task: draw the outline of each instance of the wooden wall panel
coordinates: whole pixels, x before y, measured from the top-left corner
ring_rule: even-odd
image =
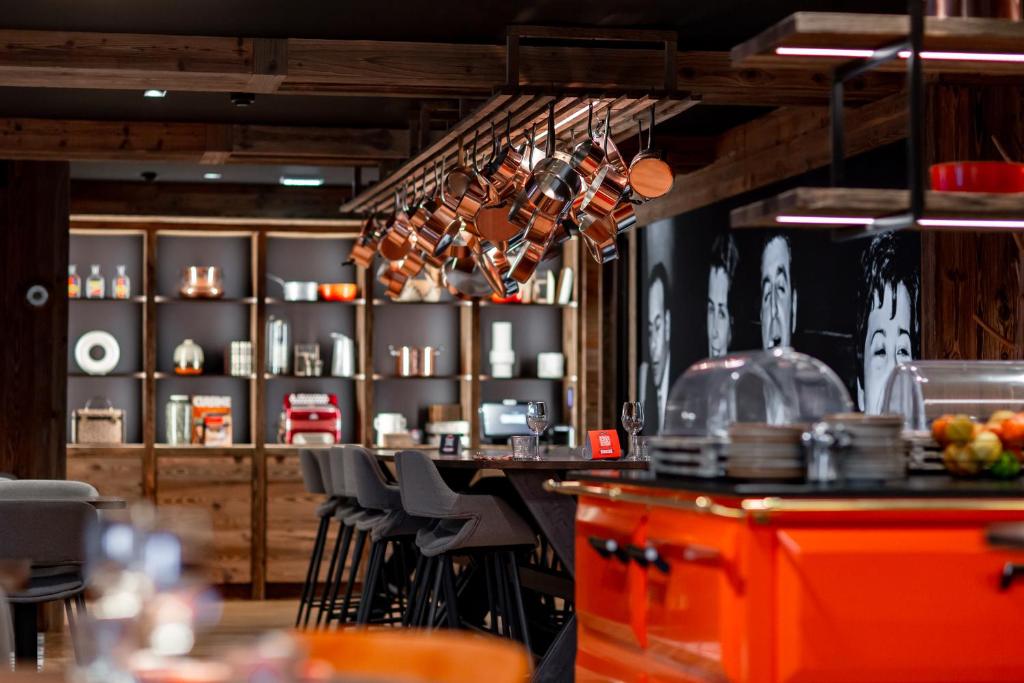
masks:
[[[213,583],[249,583],[251,579],[250,552],[252,544],[251,515],[251,458],[233,456],[211,457],[172,457],[160,456],[157,460],[157,505],[162,508],[174,507],[187,508],[204,513],[212,529],[212,547],[206,557],[208,575]]]
[[[268,582],[281,582],[294,583],[303,581],[316,534],[318,520],[315,514],[317,505],[324,500],[324,496],[307,494],[303,486],[298,455],[266,455],[268,480],[267,495],[267,556],[266,577]]]
[[[112,496],[124,498],[131,502],[143,499],[143,486],[142,455],[123,456],[119,455],[106,456],[69,454],[67,462],[67,479],[84,481],[93,485],[104,496]]]
[[[3,353],[0,364],[0,470],[24,478],[59,478],[65,475],[68,309],[66,293],[69,241],[68,218],[69,190],[69,165],[65,162],[0,162],[0,251],[4,256],[0,277],[0,310],[3,316]],[[37,285],[44,287],[49,299],[39,307],[30,305],[26,298],[29,288]]]
[[[922,237],[922,275],[921,308],[923,357],[931,359],[1012,359],[1024,357],[1024,288],[1024,241],[1011,234],[945,233],[925,233]],[[1024,88],[1000,86],[976,87],[936,85],[929,88],[926,126],[928,162],[964,160],[997,160],[1001,158],[995,139],[1014,160],[1024,160]]]

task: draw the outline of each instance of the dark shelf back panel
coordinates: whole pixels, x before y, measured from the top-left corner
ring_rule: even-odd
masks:
[[[73,374],[84,372],[75,359],[75,350],[80,337],[90,331],[97,330],[109,332],[118,343],[120,354],[119,360],[113,371],[113,374],[139,372],[143,370],[143,355],[142,332],[143,304],[120,301],[73,301],[69,304],[68,337],[68,371]]]
[[[354,264],[343,264],[351,249],[353,239],[311,239],[268,237],[266,269],[267,273],[275,275],[285,280],[314,281],[321,283],[356,282],[356,272]],[[266,283],[266,290],[271,297],[282,298],[283,294],[280,284],[269,279]]]
[[[159,305],[157,312],[157,350],[156,369],[161,372],[173,372],[173,356],[175,348],[185,339],[191,339],[203,349],[205,362],[203,371],[207,374],[225,374],[226,360],[225,355],[231,341],[251,341],[250,330],[250,305],[226,302],[200,302],[182,301]]]
[[[373,344],[374,372],[385,375],[395,375],[395,359],[389,354],[389,344],[398,347],[404,345],[420,347],[427,345],[445,348],[436,359],[436,375],[454,375],[459,373],[459,341],[460,337],[459,320],[459,308],[454,306],[423,306],[381,305],[374,308],[374,340]]]
[[[76,409],[84,407],[89,399],[96,397],[106,398],[116,408],[124,410],[125,430],[125,443],[142,443],[142,380],[128,377],[75,377],[69,379],[67,409],[70,417]],[[69,423],[68,431],[69,441],[71,433]]]
[[[342,420],[342,442],[351,443],[356,441],[357,424],[358,418],[355,405],[355,393],[356,381],[349,379],[330,377],[325,376],[317,378],[304,378],[284,377],[267,380],[265,393],[266,399],[265,431],[267,443],[277,443],[279,420],[283,407],[284,397],[289,393],[332,393],[337,396]]]
[[[170,297],[178,297],[183,269],[188,266],[217,266],[221,268],[226,299],[236,299],[252,296],[252,275],[251,240],[248,236],[212,237],[169,235],[162,235],[157,237],[157,294]]]
[[[537,377],[537,354],[543,352],[563,352],[562,343],[562,321],[563,309],[559,307],[525,306],[509,305],[480,307],[480,371],[485,374],[491,374],[490,354],[492,341],[492,323],[502,321],[512,322],[512,346],[516,356],[516,365],[513,373],[518,377],[531,378]]]
[[[562,412],[562,383],[558,381],[530,379],[517,379],[513,380],[486,380],[481,382],[481,402],[499,402],[506,399],[510,399],[522,402],[535,401],[544,401],[550,415],[550,425],[560,424],[563,419]]]
[[[225,396],[231,396],[233,440],[234,444],[252,443],[252,437],[250,427],[250,382],[244,379],[224,377],[171,377],[156,381],[157,392],[156,400],[157,443],[167,443],[166,407],[169,397],[173,394],[181,394],[191,396],[199,394]]]
[[[100,266],[101,274],[105,277],[107,297],[112,294],[112,278],[117,274],[116,265],[126,265],[126,273],[130,278],[132,295],[143,294],[143,235],[93,235],[71,234],[70,239],[69,263],[76,265],[78,273],[82,279],[83,293],[86,279],[90,272],[90,265],[95,264]]]
[[[403,413],[410,429],[423,427],[427,420],[427,406],[431,404],[459,404],[460,381],[437,379],[388,379],[374,381],[374,416],[380,413]],[[376,438],[376,429],[372,435],[368,435],[371,440]]]

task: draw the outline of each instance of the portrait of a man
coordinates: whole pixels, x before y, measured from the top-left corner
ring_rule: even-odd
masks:
[[[768,237],[763,246],[761,258],[761,288],[760,315],[762,346],[765,350],[780,347],[788,347],[792,345],[792,335],[795,331],[797,316],[797,293],[792,280],[792,252],[789,240],[784,234],[773,234]]]
[[[669,302],[671,297],[671,290],[668,272],[663,263],[657,263],[650,273],[647,284],[647,327],[648,337],[647,360],[641,365],[639,380],[639,398],[643,402],[646,418],[645,433],[659,433],[662,429],[671,381],[670,371],[671,359],[670,343],[671,339],[671,315]]]
[[[908,244],[898,236],[889,234],[874,238],[862,256],[863,282],[858,314],[856,342],[859,376],[857,382],[857,398],[860,409],[867,414],[879,414],[882,410],[882,396],[885,382],[892,369],[898,364],[913,360],[919,334],[918,301],[919,282],[916,269],[906,266],[915,262],[914,254],[905,253]]]
[[[716,237],[712,246],[708,280],[707,313],[706,325],[708,341],[708,358],[716,358],[724,356],[728,353],[732,338],[733,319],[729,303],[729,296],[739,257],[738,249],[731,234],[725,233]]]

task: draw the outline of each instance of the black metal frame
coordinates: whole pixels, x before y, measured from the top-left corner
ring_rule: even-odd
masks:
[[[901,52],[907,51],[908,116],[907,165],[910,205],[908,211],[878,218],[868,227],[832,231],[836,240],[849,240],[912,228],[923,215],[925,206],[924,143],[924,87],[921,60],[924,32],[924,0],[908,0],[908,14],[910,21],[910,32],[907,38],[877,50],[871,58],[848,62],[834,69],[830,100],[830,128],[831,150],[830,180],[833,187],[842,186],[845,179],[845,152],[844,91],[846,81],[872,70],[899,57]]]

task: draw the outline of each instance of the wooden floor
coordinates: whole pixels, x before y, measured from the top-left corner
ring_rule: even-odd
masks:
[[[292,627],[297,609],[297,600],[283,600],[251,601],[233,600],[225,602],[222,619],[215,629],[199,636],[193,654],[197,657],[213,657],[229,648],[248,644],[266,632],[276,629],[288,629]],[[43,639],[40,658],[42,670],[47,672],[63,673],[67,663],[74,657],[67,630],[60,633],[48,633]]]

